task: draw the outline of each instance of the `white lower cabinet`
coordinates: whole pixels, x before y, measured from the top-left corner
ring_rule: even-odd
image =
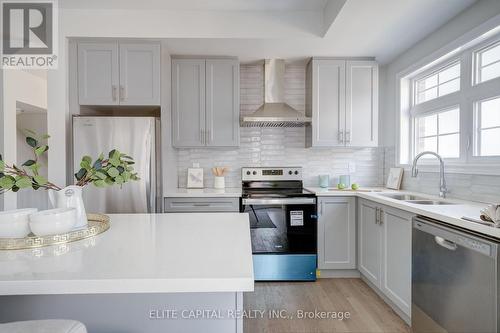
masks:
[[[411,316],[411,268],[412,214],[367,200],[360,199],[358,207],[358,221],[359,225],[358,240],[358,268],[360,273],[407,316]]]
[[[358,213],[359,228],[358,236],[359,270],[371,283],[380,288],[381,282],[381,241],[382,236],[381,229],[378,223],[378,208],[377,204],[366,200],[359,200]]]
[[[352,197],[339,197],[331,198],[326,197],[318,199],[318,204],[319,215],[318,222],[318,269],[356,269],[356,214],[356,198]]]
[[[406,314],[410,317],[411,309],[411,261],[412,255],[411,251],[412,241],[412,215],[407,212],[384,206],[381,206],[381,212],[382,242],[382,283],[381,288],[382,292]]]

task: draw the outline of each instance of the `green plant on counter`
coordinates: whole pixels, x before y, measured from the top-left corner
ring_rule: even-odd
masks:
[[[42,189],[59,191],[61,188],[48,180],[38,172],[42,166],[40,159],[49,150],[49,146],[45,143],[50,136],[46,135],[39,136],[34,132],[30,130],[25,130],[25,140],[27,145],[33,149],[33,157],[24,162],[20,167],[14,164],[7,164],[0,154],[0,194],[10,190],[17,193],[20,189],[31,188],[34,190]],[[133,158],[113,148],[105,159],[102,153],[93,163],[91,156],[84,156],[80,163],[81,169],[75,174],[77,186],[85,186],[92,183],[95,187],[104,187],[114,185],[122,185],[130,181],[136,181],[140,179],[135,172],[133,166],[134,162]]]

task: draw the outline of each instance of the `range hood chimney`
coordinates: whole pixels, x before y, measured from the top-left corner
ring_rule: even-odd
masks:
[[[264,68],[265,70],[265,103],[251,115],[242,117],[241,124],[244,127],[301,127],[311,122],[311,118],[307,117],[290,106],[285,103],[285,84],[284,80],[285,70],[285,61],[282,59],[266,59]]]

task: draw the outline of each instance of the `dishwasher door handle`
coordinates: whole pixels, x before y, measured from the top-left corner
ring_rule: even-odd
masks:
[[[437,236],[435,236],[435,242],[439,245],[447,249],[454,251],[457,249],[457,245],[456,244],[441,237]]]

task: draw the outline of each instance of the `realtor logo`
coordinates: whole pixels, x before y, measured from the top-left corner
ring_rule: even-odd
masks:
[[[20,1],[2,1],[2,61],[1,63],[3,68],[56,68],[55,40],[57,40],[56,29],[55,1],[50,0],[46,1],[32,1],[28,2]]]

